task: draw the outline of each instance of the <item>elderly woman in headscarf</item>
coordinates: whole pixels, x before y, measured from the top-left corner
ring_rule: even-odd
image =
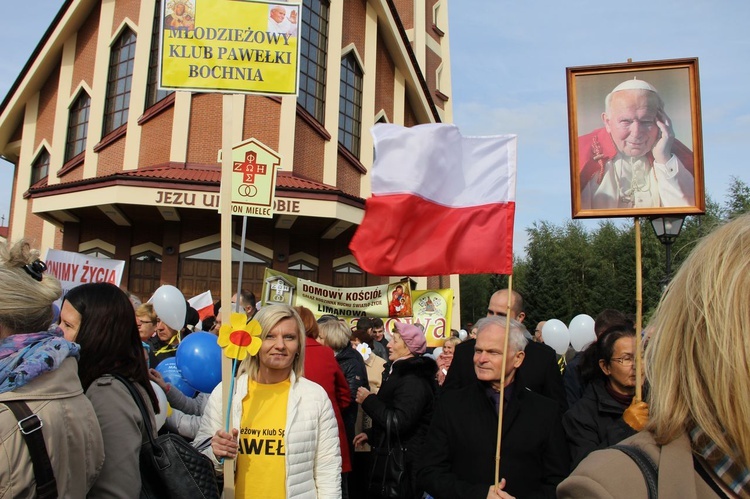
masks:
[[[367,442],[379,449],[383,448],[388,444],[383,437],[386,433],[389,418],[396,417],[398,437],[406,450],[406,469],[410,479],[412,488],[407,497],[421,497],[422,493],[413,487],[416,482],[414,464],[419,457],[433,411],[433,405],[436,388],[436,378],[437,366],[434,360],[423,355],[426,351],[426,340],[424,332],[414,325],[403,323],[396,323],[392,341],[388,345],[390,363],[386,367],[383,382],[377,394],[373,394],[365,388],[359,388],[356,399],[373,422],[371,434],[359,433],[354,440],[355,446]],[[377,484],[370,483],[370,494],[382,493]]]
[[[91,403],[84,394],[78,374],[79,345],[64,339],[61,330],[47,330],[53,320],[53,302],[61,296],[61,285],[52,275],[45,273],[46,267],[24,240],[14,245],[0,243],[0,497],[36,497],[42,494],[41,486],[61,497],[85,497],[95,482],[104,461],[104,448],[99,424]],[[30,414],[37,416],[26,421],[39,430],[32,433],[42,435],[54,482],[42,483],[42,475],[35,473],[27,443],[17,423],[18,416],[14,415],[19,403],[25,404]]]
[[[746,339],[750,316],[750,215],[745,214],[715,230],[699,243],[684,262],[664,293],[652,319],[653,334],[645,351],[646,380],[650,384],[649,403],[649,421],[644,430],[620,443],[631,446],[630,452],[647,456],[655,465],[658,482],[645,479],[644,469],[620,449],[608,449],[592,452],[557,489],[558,498],[604,498],[647,497],[650,483],[659,497],[681,498],[750,497],[750,342]]]

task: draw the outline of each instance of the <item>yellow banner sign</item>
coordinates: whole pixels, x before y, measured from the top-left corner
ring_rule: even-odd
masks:
[[[428,347],[439,347],[450,335],[450,325],[453,293],[451,289],[411,291],[408,279],[388,284],[356,288],[342,288],[327,286],[266,268],[262,296],[262,305],[283,303],[294,306],[303,306],[311,310],[316,317],[326,314],[334,315],[346,321],[350,326],[354,326],[360,317],[378,317],[384,320],[386,331],[392,331],[395,322],[417,323],[424,327]]]
[[[287,2],[278,4],[253,0],[170,0],[164,2],[161,31],[159,85],[165,89],[282,95],[296,95],[298,87],[299,45],[299,30],[301,22],[301,3]]]

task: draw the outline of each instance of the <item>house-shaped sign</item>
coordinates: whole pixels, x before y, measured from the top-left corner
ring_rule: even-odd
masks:
[[[280,304],[293,305],[294,299],[294,295],[296,286],[281,275],[271,275],[270,277],[266,277],[263,288],[264,292],[264,304]],[[266,275],[268,275],[269,269],[266,269]]]
[[[281,159],[278,153],[253,137],[232,148],[232,165],[231,210],[233,215],[273,218],[273,202],[275,190],[277,169],[281,163]]]

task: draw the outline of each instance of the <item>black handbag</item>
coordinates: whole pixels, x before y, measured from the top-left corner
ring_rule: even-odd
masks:
[[[128,389],[139,408],[148,434],[148,441],[142,444],[140,452],[140,469],[142,484],[141,499],[173,498],[175,499],[190,498],[219,499],[220,495],[213,463],[208,457],[200,453],[180,436],[175,434],[164,434],[154,439],[150,418],[142,397],[130,381],[119,375],[115,375]]]
[[[370,476],[369,485],[369,493],[371,497],[394,498],[409,498],[413,496],[411,479],[406,460],[406,447],[402,445],[398,430],[398,420],[396,415],[389,410],[386,417],[386,432],[380,445],[373,449],[373,465]]]

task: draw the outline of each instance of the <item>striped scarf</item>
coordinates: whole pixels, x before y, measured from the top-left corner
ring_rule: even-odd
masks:
[[[721,450],[705,432],[696,425],[689,432],[692,445],[694,452],[701,456],[725,486],[739,497],[744,498],[750,498],[750,470],[735,461]]]

